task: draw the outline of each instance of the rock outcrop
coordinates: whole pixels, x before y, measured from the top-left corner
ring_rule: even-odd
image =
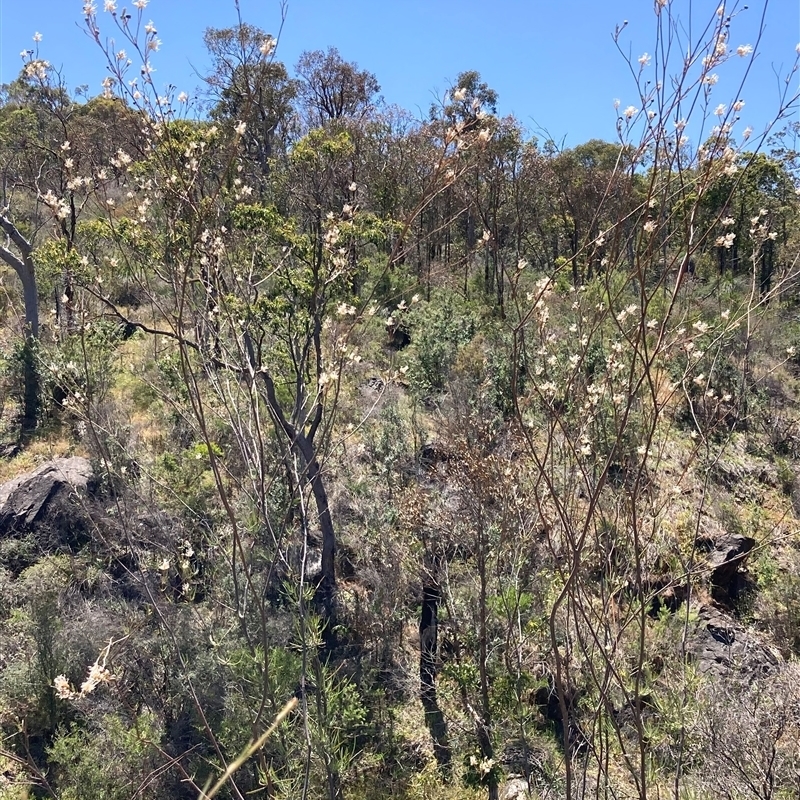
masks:
[[[45,516],[48,504],[57,496],[84,495],[92,491],[94,483],[94,472],[88,459],[77,457],[59,458],[48,462],[31,472],[20,476],[0,485],[0,536],[10,530],[23,530],[30,527]]]
[[[17,574],[47,553],[73,553],[90,540],[92,526],[89,509],[95,485],[95,478],[90,461],[81,457],[54,459],[29,472],[0,485],[0,566]]]
[[[691,630],[687,642],[687,653],[701,674],[720,679],[736,677],[747,678],[769,675],[779,669],[783,660],[778,652],[764,643],[758,635],[712,606],[700,606],[698,617]]]
[[[732,609],[746,592],[750,589],[751,583],[746,568],[746,560],[757,543],[754,538],[736,533],[726,533],[713,538],[702,536],[696,542],[699,552],[703,554],[709,569],[709,582],[713,599],[725,608]]]

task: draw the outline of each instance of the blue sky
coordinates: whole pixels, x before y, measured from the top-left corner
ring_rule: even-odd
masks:
[[[623,108],[638,101],[635,82],[611,38],[615,26],[628,21],[619,43],[635,60],[644,52],[654,53],[656,24],[653,0],[353,0],[288,0],[288,12],[277,56],[291,68],[302,51],[337,46],[343,56],[376,74],[385,100],[424,116],[432,101],[443,93],[460,71],[475,69],[500,94],[499,113],[512,113],[533,133],[542,128],[569,146],[594,138],[615,139],[614,98],[619,98]],[[32,34],[41,32],[40,56],[61,68],[70,87],[88,83],[91,93],[99,92],[105,64],[100,50],[81,30],[83,0],[0,0],[0,80],[9,81],[20,69],[20,51],[33,45]],[[170,83],[190,93],[201,84],[197,74],[209,65],[201,42],[204,28],[234,26],[236,14],[233,0],[150,0],[144,18],[155,22],[163,46],[154,58],[156,84]],[[795,46],[800,40],[800,0],[769,0],[758,55],[742,97],[746,103],[741,122],[761,131],[777,108],[778,84],[774,69],[785,75],[795,61]],[[763,0],[751,0],[732,22],[730,45],[755,44]],[[276,34],[280,20],[280,0],[240,0],[244,20]],[[720,0],[670,0],[672,11],[688,31],[691,10],[694,35],[700,20],[712,17]],[[734,101],[744,61],[738,59],[719,70],[720,80],[714,91],[714,103]],[[114,34],[111,20],[100,10],[99,17],[105,33]],[[791,87],[797,89],[800,74],[795,72]]]

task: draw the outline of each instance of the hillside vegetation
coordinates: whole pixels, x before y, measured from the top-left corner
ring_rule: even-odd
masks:
[[[139,1],[129,13],[86,5],[86,26],[110,68],[103,95],[78,99],[38,51],[27,52],[21,74],[0,92],[1,229],[0,368],[0,797],[121,800],[200,797],[371,800],[562,798],[783,799],[800,797],[800,174],[793,127],[779,122],[792,106],[790,73],[778,125],[760,135],[737,125],[740,106],[716,81],[726,62],[757,55],[735,39],[736,19],[713,11],[701,39],[685,42],[674,3],[656,0],[659,53],[630,63],[640,103],[617,111],[619,140],[560,148],[496,113],[497,93],[475,72],[464,72],[424,121],[380,102],[378,79],[332,49],[305,53],[290,74],[268,34],[244,22],[205,33],[211,67],[203,103],[155,89],[150,58],[161,44]]]

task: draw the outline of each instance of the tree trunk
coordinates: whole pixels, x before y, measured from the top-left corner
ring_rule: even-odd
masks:
[[[420,658],[419,670],[421,699],[425,716],[425,721],[433,740],[434,754],[438,764],[449,778],[452,756],[448,740],[446,723],[438,702],[436,686],[437,666],[438,620],[438,608],[440,600],[440,592],[437,586],[423,586],[423,599],[419,626]]]
[[[22,352],[23,372],[23,402],[22,435],[26,436],[34,431],[38,422],[40,391],[39,373],[36,364],[35,344],[39,334],[39,319],[38,296],[34,263],[32,257],[32,244],[23,237],[15,225],[4,215],[0,215],[0,227],[19,252],[19,256],[4,246],[0,246],[0,259],[13,268],[22,283],[25,319],[24,343]]]
[[[324,638],[328,649],[334,645],[333,629],[336,619],[335,598],[336,588],[335,565],[336,538],[326,490],[317,458],[312,444],[304,434],[296,433],[294,439],[304,461],[306,476],[314,497],[322,538],[321,579],[315,597],[316,603],[325,623]]]
[[[261,376],[266,392],[266,399],[272,415],[287,438],[290,447],[298,452],[303,462],[305,479],[312,490],[317,511],[322,538],[322,552],[321,579],[315,597],[315,602],[324,624],[323,636],[327,651],[331,650],[335,644],[336,606],[336,588],[335,565],[336,538],[326,490],[312,438],[299,430],[288,420],[276,395],[275,386],[270,374],[256,369],[256,362],[252,341],[246,336],[245,343],[254,373]]]
[[[768,239],[762,243],[761,252],[760,287],[760,297],[765,298],[771,290],[774,267],[774,240]]]

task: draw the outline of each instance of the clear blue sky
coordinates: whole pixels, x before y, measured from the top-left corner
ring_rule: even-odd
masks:
[[[288,0],[288,13],[277,56],[291,69],[302,51],[337,46],[343,57],[376,74],[385,100],[424,116],[435,97],[442,94],[460,71],[475,69],[500,94],[499,113],[514,113],[528,129],[546,128],[556,140],[574,145],[594,137],[615,139],[613,99],[619,98],[623,106],[639,104],[635,84],[610,36],[616,25],[629,20],[620,43],[634,57],[654,50],[656,23],[653,0],[386,0]],[[21,65],[19,51],[33,46],[32,35],[41,32],[40,56],[61,68],[70,87],[88,83],[91,94],[99,92],[105,64],[99,48],[81,31],[83,0],[0,0],[0,79],[5,82],[15,77]],[[206,27],[230,27],[237,22],[233,0],[151,0],[144,14],[156,24],[163,47],[154,57],[156,84],[171,84],[190,93],[201,84],[196,74],[209,65],[201,41]],[[800,0],[768,0],[766,24],[753,73],[742,96],[746,103],[741,122],[760,130],[775,111],[778,88],[774,68],[786,72],[794,61],[796,44],[800,41]],[[280,19],[279,0],[240,0],[244,20],[276,34]],[[764,1],[748,0],[749,9],[741,11],[732,25],[731,45],[754,43]],[[710,18],[721,0],[671,0],[672,11],[688,27],[689,7],[694,8],[694,34],[699,18]],[[737,60],[721,70],[714,102],[731,102],[743,62]],[[102,12],[103,0],[96,0],[104,33],[114,34],[109,15]],[[118,0],[118,6],[132,5],[132,0]],[[800,82],[800,73],[794,73],[793,88]]]

